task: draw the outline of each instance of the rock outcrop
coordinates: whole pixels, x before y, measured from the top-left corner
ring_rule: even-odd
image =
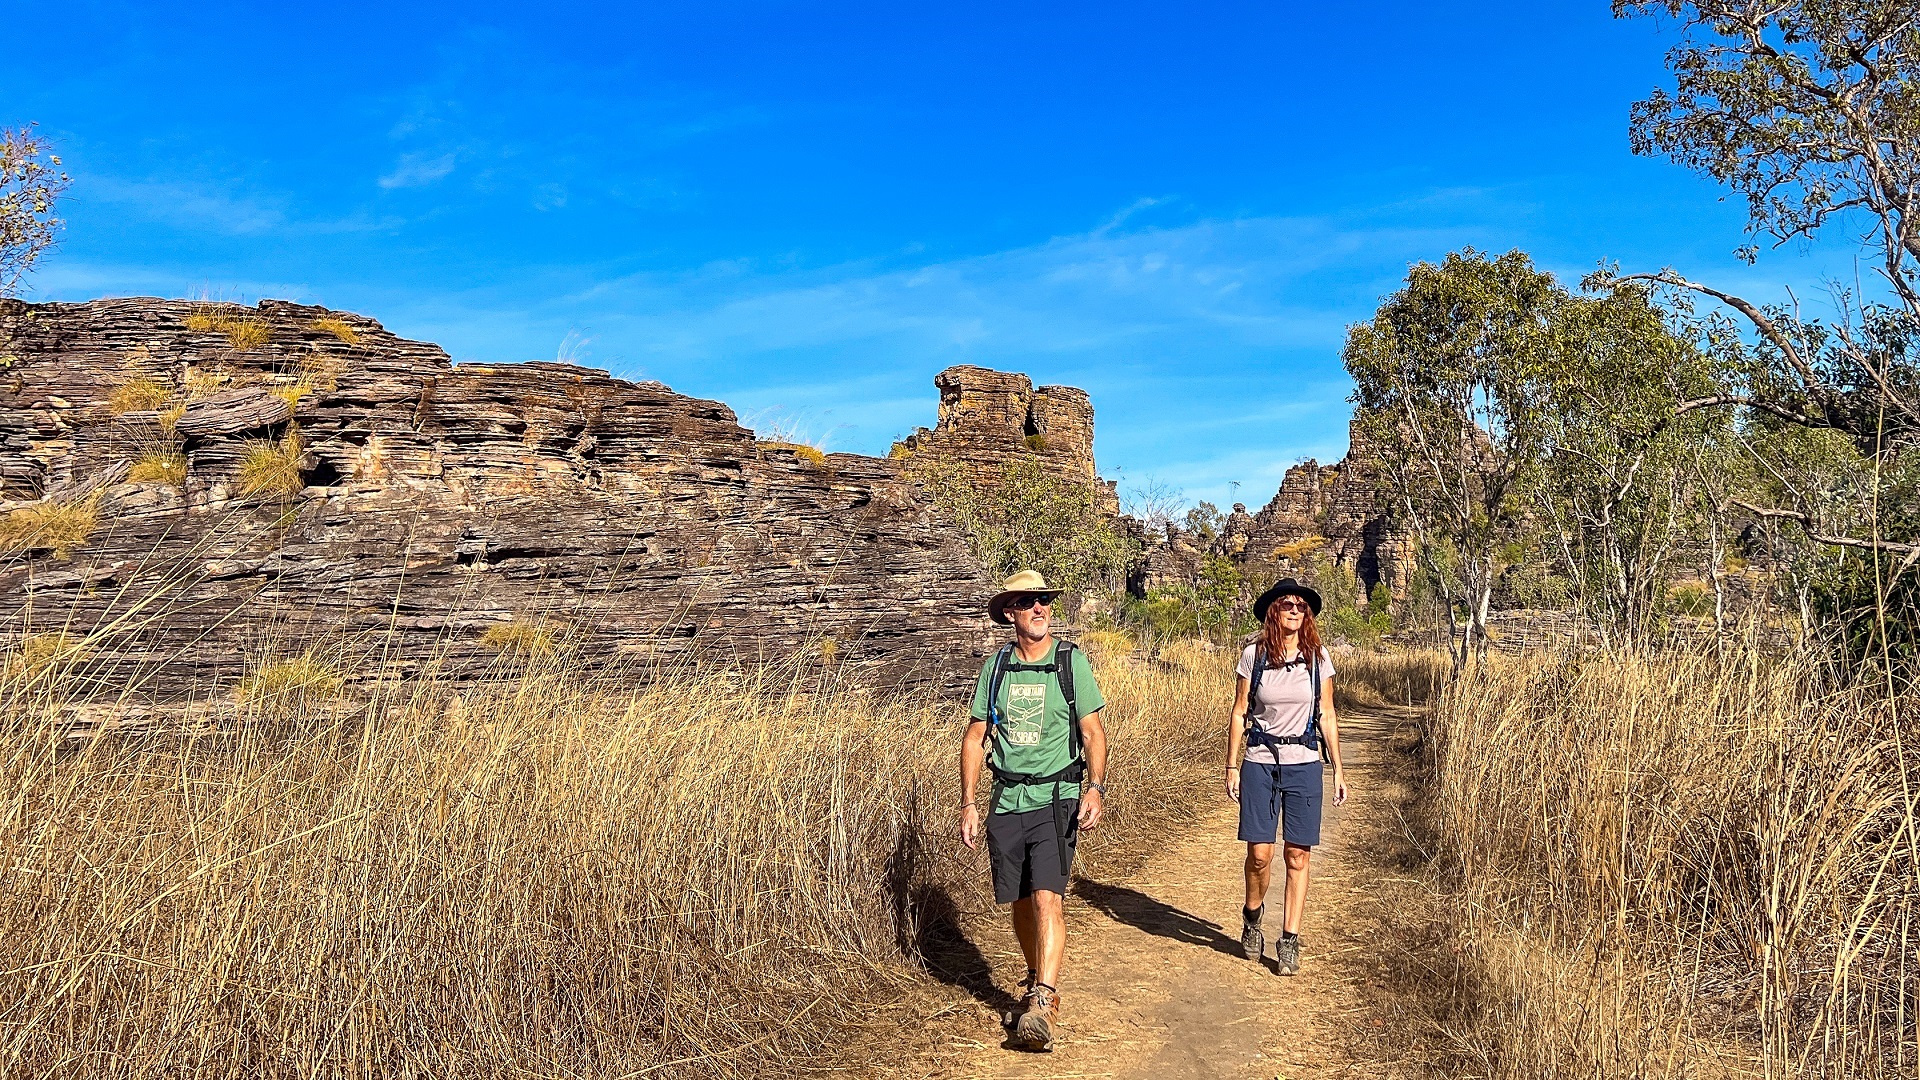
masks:
[[[921,428],[894,446],[894,457],[926,455],[965,465],[990,483],[1008,460],[1026,454],[1063,473],[1095,485],[1107,514],[1118,514],[1119,506],[1114,484],[1097,477],[1093,450],[1094,422],[1091,399],[1084,390],[1065,386],[1034,387],[1028,376],[962,364],[942,370],[934,379],[940,394],[937,428]]]
[[[892,461],[757,441],[726,406],[591,369],[550,363],[454,365],[438,346],[401,339],[361,316],[270,300],[254,308],[132,298],[76,304],[0,304],[0,524],[1,633],[112,641],[79,664],[101,691],[162,698],[220,691],[275,657],[323,653],[348,674],[473,676],[527,651],[566,649],[569,663],[642,671],[694,657],[751,660],[800,657],[859,669],[864,681],[961,681],[977,668],[991,635],[980,604],[991,588],[970,565],[954,528]],[[943,381],[941,439],[974,438],[976,408],[999,409],[1011,427],[1040,434],[1054,460],[1091,463],[1091,409],[1081,391],[1023,390],[1025,378],[985,373],[1007,382],[1004,396],[966,392],[972,375]]]
[[[1143,591],[1193,580],[1206,556],[1227,557],[1257,580],[1284,574],[1307,576],[1316,561],[1351,572],[1363,591],[1384,581],[1397,599],[1405,596],[1412,567],[1410,538],[1395,522],[1377,494],[1378,455],[1357,423],[1350,425],[1350,450],[1340,463],[1324,466],[1311,459],[1288,469],[1276,494],[1258,513],[1250,514],[1245,505],[1236,503],[1220,524],[1217,535],[1197,536],[1176,525],[1167,526],[1164,536],[1143,534],[1144,552],[1134,588]]]

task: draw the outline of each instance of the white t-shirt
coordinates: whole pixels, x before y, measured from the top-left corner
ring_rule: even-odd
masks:
[[[1312,715],[1312,674],[1305,660],[1297,659],[1291,665],[1279,665],[1269,662],[1262,673],[1257,699],[1253,703],[1253,723],[1259,729],[1280,738],[1305,734]],[[1320,760],[1318,751],[1304,746],[1292,745],[1276,748],[1256,743],[1246,747],[1245,760],[1270,764],[1306,764]],[[1250,680],[1259,646],[1257,642],[1245,647],[1236,669],[1237,676]],[[1330,654],[1323,648],[1320,654],[1320,673],[1323,684],[1336,673]]]

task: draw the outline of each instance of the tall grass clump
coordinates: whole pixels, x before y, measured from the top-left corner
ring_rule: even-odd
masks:
[[[83,545],[97,529],[100,522],[98,495],[67,501],[45,501],[16,508],[0,517],[0,552],[14,552],[40,549],[51,550],[60,557],[68,556],[73,548]]]
[[[1427,841],[1435,857],[1452,981],[1436,988],[1434,1017],[1462,1068],[1488,1077],[1680,1077],[1738,1075],[1853,1078],[1912,1076],[1917,1068],[1914,988],[1920,984],[1920,855],[1915,812],[1920,793],[1920,725],[1911,693],[1841,687],[1814,657],[1679,655],[1655,658],[1576,653],[1494,660],[1447,691],[1434,716],[1428,745],[1433,771]]]

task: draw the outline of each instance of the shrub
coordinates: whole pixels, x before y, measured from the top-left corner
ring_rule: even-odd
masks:
[[[134,483],[153,482],[163,482],[177,487],[185,487],[188,463],[184,454],[177,452],[150,452],[136,461],[129,470],[127,480]]]
[[[172,398],[174,389],[155,380],[145,377],[135,377],[119,384],[110,391],[107,403],[109,412],[117,416],[132,412],[158,410]]]
[[[42,502],[15,509],[0,519],[0,551],[18,551],[50,549],[61,558],[69,556],[73,548],[83,545],[99,525],[98,494],[84,499],[67,502]]]
[[[237,484],[242,495],[291,495],[299,492],[305,486],[298,464],[304,453],[304,446],[297,431],[292,426],[281,440],[253,440],[246,445],[247,452],[237,473]]]
[[[1036,458],[1023,457],[1006,462],[998,471],[983,476],[961,463],[920,458],[911,459],[907,474],[921,484],[934,502],[955,517],[971,553],[990,578],[1003,578],[1024,567],[1038,570],[1053,585],[1069,593],[1119,593],[1139,547],[1098,504],[1093,483],[1062,475]]]
[[[1024,443],[1029,450],[1036,452],[1043,452],[1047,450],[1049,445],[1045,435],[1036,433],[1025,437]]]

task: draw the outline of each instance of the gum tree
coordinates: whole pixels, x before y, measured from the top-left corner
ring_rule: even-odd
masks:
[[[13,130],[0,129],[0,297],[14,296],[26,274],[53,243],[62,223],[54,211],[70,180],[60,169],[61,160],[30,126]]]

